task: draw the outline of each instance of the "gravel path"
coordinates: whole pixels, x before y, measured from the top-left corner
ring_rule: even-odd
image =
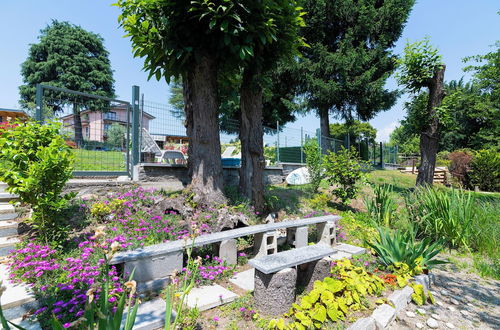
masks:
[[[500,329],[500,281],[484,279],[474,274],[470,274],[453,269],[447,271],[439,270],[432,270],[435,277],[435,284],[431,288],[436,300],[436,305],[425,305],[420,307],[411,302],[404,311],[400,312],[396,321],[389,326],[390,330],[409,329]]]

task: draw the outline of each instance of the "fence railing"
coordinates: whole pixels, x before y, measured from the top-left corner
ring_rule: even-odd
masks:
[[[54,119],[62,122],[62,132],[65,136],[68,144],[72,146],[76,157],[75,175],[130,175],[133,165],[141,163],[186,164],[189,140],[184,123],[184,113],[169,104],[153,102],[139,96],[139,88],[134,85],[132,102],[125,101],[46,85],[38,85],[36,101],[36,118],[40,121]],[[319,130],[309,131],[302,128],[282,127],[278,121],[273,127],[264,126],[264,155],[267,166],[285,163],[305,164],[304,144],[310,139],[317,139],[319,146],[326,145],[326,151],[338,152],[341,148],[354,147],[363,159],[383,168],[385,164],[398,164],[397,147],[369,143],[363,140],[350,146],[348,141],[321,136]],[[220,138],[223,166],[240,166],[239,120],[222,118],[220,124]]]

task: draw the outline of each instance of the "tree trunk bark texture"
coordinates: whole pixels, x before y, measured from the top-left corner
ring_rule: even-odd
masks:
[[[80,149],[83,145],[83,141],[84,143],[83,136],[82,125],[80,112],[79,108],[77,104],[73,104],[73,113],[74,131],[75,143]]]
[[[429,90],[429,97],[427,107],[429,122],[426,128],[421,132],[420,139],[421,162],[419,167],[416,181],[416,185],[432,185],[433,182],[439,138],[439,120],[436,108],[440,106],[445,95],[444,84],[444,79],[445,65],[442,65],[442,67],[436,71],[434,75],[430,81],[428,86]]]
[[[251,200],[256,212],[263,212],[265,207],[264,192],[264,174],[265,162],[263,146],[263,126],[262,122],[263,116],[263,93],[262,88],[258,82],[260,70],[251,68],[244,71],[240,94],[240,115],[241,115],[239,136],[241,143],[241,160],[239,189],[242,195]]]
[[[217,65],[216,60],[207,53],[196,62],[183,80],[183,94],[185,105],[186,122],[187,134],[189,138],[188,157],[188,172],[192,179],[190,188],[194,194],[194,201],[203,206],[208,206],[216,204],[222,204],[226,202],[223,191],[223,177],[221,161],[221,153],[219,129],[218,112]]]
[[[332,149],[331,148],[330,145],[330,137],[329,116],[329,110],[327,109],[321,109],[319,114],[320,116],[320,131],[321,137],[320,139],[322,154],[326,154],[328,150]]]

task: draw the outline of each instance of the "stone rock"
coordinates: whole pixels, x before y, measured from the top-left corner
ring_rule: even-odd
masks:
[[[449,323],[444,324],[450,329],[454,329],[455,327],[453,324],[448,322]]]
[[[396,309],[396,313],[404,309],[411,300],[411,296],[413,292],[412,288],[408,286],[407,286],[401,290],[397,290],[392,293],[388,298],[388,301],[392,303]]]
[[[313,289],[314,283],[317,280],[322,281],[325,277],[330,277],[331,273],[330,274],[331,264],[332,260],[326,256],[325,258],[312,262],[306,264],[300,265],[297,277],[297,281],[298,285],[306,287],[306,291],[309,291]]]
[[[416,310],[419,314],[424,315],[426,314],[426,311],[424,309],[420,308],[419,308]]]
[[[254,291],[254,282],[255,270],[256,269],[252,268],[245,271],[237,273],[233,277],[229,279],[230,282],[236,286],[246,291]]]
[[[207,310],[233,301],[239,297],[236,294],[226,289],[219,285],[211,285],[209,286],[204,286],[197,288],[193,288],[186,298],[186,303],[189,308],[197,307],[201,311]]]
[[[450,299],[450,303],[451,303],[455,305],[460,305],[460,302],[455,299],[451,298],[453,299]]]
[[[439,325],[438,321],[437,321],[433,318],[429,318],[426,322],[426,323],[429,328],[436,329],[440,326]]]
[[[469,316],[470,315],[468,311],[464,310],[460,310],[460,313],[464,316]]]
[[[450,293],[446,290],[444,289],[442,290],[441,290],[440,294],[441,292],[441,294],[446,296],[447,295]]]
[[[474,307],[474,305],[470,303],[467,303],[467,306]]]
[[[255,281],[254,296],[255,306],[262,314],[269,315],[280,315],[287,312],[295,301],[295,290],[297,279],[297,271],[293,268],[286,268],[276,273],[270,274],[265,274],[255,269]]]
[[[375,319],[371,317],[366,317],[368,318],[363,318],[359,319],[346,330],[375,330],[376,326]]]
[[[433,313],[432,315],[431,313],[431,317],[435,319],[436,320],[441,320],[441,317],[437,314]]]
[[[408,311],[406,312],[406,316],[411,317],[411,318],[416,317],[416,314],[414,312]]]
[[[414,325],[419,329],[425,328],[424,327],[424,325],[422,323],[418,322]]]
[[[441,307],[443,306],[443,303],[440,301],[436,301],[436,304]]]
[[[222,208],[218,210],[217,219],[213,227],[214,232],[222,231],[224,229],[232,229],[236,228],[241,225],[245,226],[249,226],[248,217],[242,213],[232,214],[230,209],[226,208]]]
[[[417,284],[421,284],[423,287],[425,291],[426,291],[430,290],[431,282],[428,274],[420,274],[420,275],[414,276],[414,279]]]
[[[391,322],[394,320],[396,314],[396,310],[392,307],[386,304],[382,304],[375,309],[372,315],[372,316],[375,320],[376,325],[378,329],[382,329],[386,328],[389,324]]]
[[[453,306],[448,306],[448,309],[452,312],[456,311],[456,308]]]

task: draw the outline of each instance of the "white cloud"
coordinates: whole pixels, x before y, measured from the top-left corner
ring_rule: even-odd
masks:
[[[377,135],[376,140],[380,142],[387,142],[389,141],[389,137],[390,135],[399,124],[399,122],[398,121],[394,121],[385,126],[381,129],[377,131]]]

